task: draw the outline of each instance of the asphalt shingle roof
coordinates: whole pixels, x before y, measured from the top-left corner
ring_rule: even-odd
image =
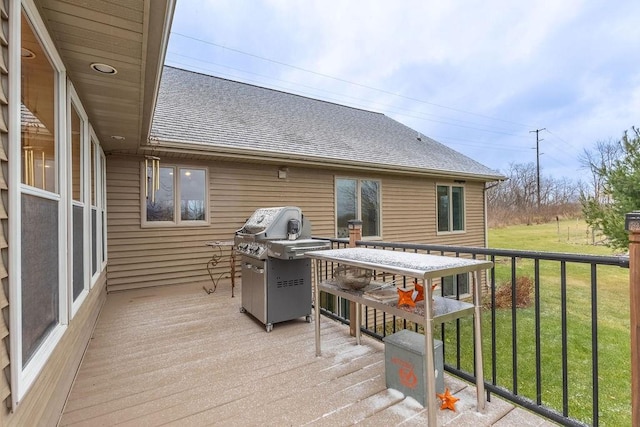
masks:
[[[165,66],[162,78],[150,137],[159,141],[180,142],[257,153],[285,154],[293,158],[328,162],[351,162],[389,169],[395,168],[428,173],[441,172],[488,179],[501,177],[499,173],[448,147],[382,114],[349,107],[265,88]]]

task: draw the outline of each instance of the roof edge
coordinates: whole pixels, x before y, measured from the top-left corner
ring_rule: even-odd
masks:
[[[145,143],[150,135],[158,96],[162,73],[164,65],[175,8],[177,0],[149,0],[144,3],[145,7],[144,12],[146,17],[145,22],[143,46],[143,73],[141,77],[143,82],[141,102],[141,117],[139,133],[140,144]]]
[[[485,182],[503,181],[507,178],[500,174],[476,174],[430,169],[406,167],[394,165],[384,165],[362,161],[357,162],[353,161],[313,156],[304,156],[281,153],[263,150],[251,150],[228,147],[212,146],[176,140],[169,140],[154,138],[150,144],[141,146],[141,150],[149,150],[155,152],[161,152],[199,155],[204,156],[218,156],[236,160],[246,160],[278,163],[285,162],[292,165],[323,167],[331,166],[335,168],[384,173],[392,173],[404,175],[437,177],[463,179]]]

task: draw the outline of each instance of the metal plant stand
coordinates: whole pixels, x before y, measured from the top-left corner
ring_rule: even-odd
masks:
[[[342,249],[306,252],[306,256],[315,260],[316,282],[314,297],[315,303],[315,325],[316,355],[321,356],[319,294],[323,291],[355,302],[357,324],[356,331],[356,343],[360,344],[360,321],[361,305],[365,305],[373,308],[424,325],[425,349],[434,349],[433,325],[471,315],[474,319],[475,365],[477,397],[477,410],[482,411],[485,407],[481,327],[481,307],[479,271],[490,268],[494,264],[489,261],[413,253],[399,252],[365,248],[346,248]],[[341,289],[333,280],[323,280],[322,262],[328,262],[334,265],[347,265],[411,277],[421,280],[425,294],[424,301],[411,308],[398,306],[396,302],[384,302],[366,295],[367,288],[360,290],[351,290]],[[432,279],[472,272],[474,304],[446,298],[432,296]],[[435,395],[435,365],[433,351],[425,351],[424,372],[424,382],[428,398],[428,417],[430,426],[437,426]]]
[[[204,243],[215,251],[214,252],[211,258],[207,263],[207,270],[210,276],[213,286],[212,288],[203,287],[207,294],[210,294],[216,291],[219,281],[223,278],[231,277],[231,285],[232,297],[234,297],[235,279],[235,250],[233,241],[212,241]],[[216,272],[216,268],[220,263],[228,260],[229,264],[229,271]],[[229,255],[224,254],[223,247],[230,247]]]

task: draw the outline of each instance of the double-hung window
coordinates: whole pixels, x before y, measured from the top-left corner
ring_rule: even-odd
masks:
[[[162,165],[154,171],[153,165],[148,162],[143,178],[143,224],[148,226],[163,225],[206,225],[208,221],[208,172],[206,167],[191,167],[175,165]],[[157,178],[155,174],[160,174]]]
[[[70,263],[72,316],[77,311],[89,289],[89,282],[87,278],[87,266],[85,262],[85,249],[89,240],[86,231],[87,208],[86,199],[86,182],[88,151],[88,123],[87,116],[72,85],[68,84],[69,97],[68,110],[69,108],[68,138],[70,149],[70,166],[67,171],[70,176],[68,180],[70,184],[71,206],[69,230],[71,237],[69,241],[71,258]]]
[[[380,223],[381,218],[380,187],[380,182],[375,180],[343,178],[338,178],[336,181],[336,213],[337,235],[338,238],[348,237],[348,220],[358,219],[362,221],[362,237],[377,237],[381,235]]]
[[[469,273],[462,273],[464,274],[459,274],[445,277],[441,278],[441,292],[443,297],[447,297],[454,298],[469,294]]]
[[[90,194],[89,198],[91,207],[90,216],[91,263],[91,283],[94,284],[99,277],[106,264],[106,167],[105,156],[93,131],[91,131],[90,156]]]
[[[465,230],[465,209],[464,186],[437,185],[437,228],[438,232],[461,232]]]

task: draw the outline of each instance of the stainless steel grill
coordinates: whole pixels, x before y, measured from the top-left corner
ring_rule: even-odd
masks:
[[[286,206],[257,209],[241,228],[236,232],[234,241],[237,253],[241,255],[242,291],[242,304],[241,311],[249,313],[266,326],[267,333],[271,331],[274,323],[305,317],[307,321],[311,320],[312,293],[311,288],[311,261],[303,256],[306,251],[329,249],[330,241],[311,239],[311,222],[305,219],[299,207]]]

